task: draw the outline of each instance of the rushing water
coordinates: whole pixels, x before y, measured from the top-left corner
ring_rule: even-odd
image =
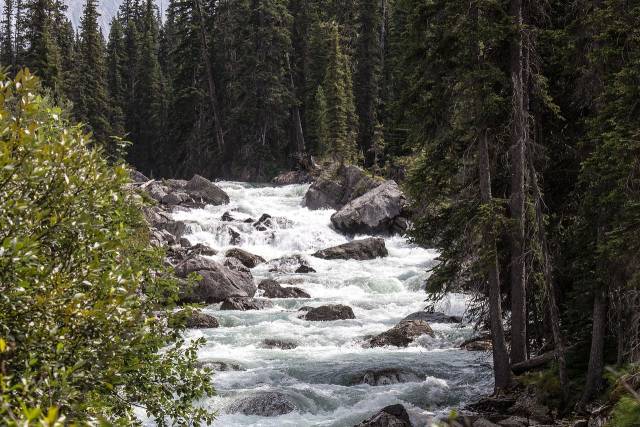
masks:
[[[347,242],[347,238],[330,228],[331,210],[311,211],[301,206],[307,185],[277,187],[255,186],[243,183],[225,182],[218,184],[231,196],[229,205],[174,213],[174,218],[189,223],[191,234],[186,236],[192,244],[204,243],[223,252],[231,247],[228,226],[241,233],[241,242],[237,246],[270,260],[287,255],[302,254],[317,272],[308,274],[269,273],[269,264],[262,264],[252,270],[255,280],[272,278],[301,287],[311,295],[312,299],[273,299],[274,308],[260,311],[219,311],[219,303],[203,310],[219,319],[221,327],[216,329],[190,330],[189,338],[206,337],[207,343],[198,356],[204,361],[223,361],[239,365],[240,371],[215,372],[214,382],[219,395],[204,403],[220,411],[215,425],[226,427],[245,426],[323,426],[346,427],[356,424],[387,405],[401,403],[407,408],[415,426],[424,426],[432,416],[441,414],[491,390],[490,362],[486,354],[463,351],[457,346],[472,333],[469,327],[449,324],[432,324],[436,337],[422,337],[407,348],[362,348],[363,337],[385,331],[409,314],[423,309],[425,305],[423,288],[428,268],[433,265],[436,254],[432,251],[416,247],[400,237],[386,238],[389,257],[369,261],[321,260],[310,255],[317,250]],[[279,391],[293,399],[298,410],[278,417],[261,417],[226,413],[225,409],[234,400],[259,391]],[[309,322],[298,318],[300,307],[338,303],[353,307],[356,319],[327,322]],[[373,386],[353,382],[368,370],[397,369],[411,373],[410,381],[397,384]],[[223,222],[220,218],[227,210],[237,219],[258,218],[264,213],[288,219],[273,231],[259,232],[249,224]],[[466,299],[461,295],[449,295],[436,309],[452,315],[464,315]],[[266,337],[296,342],[298,346],[292,350],[268,349],[261,343]]]

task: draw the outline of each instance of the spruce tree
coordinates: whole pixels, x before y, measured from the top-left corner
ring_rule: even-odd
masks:
[[[108,147],[108,141],[112,133],[109,121],[110,110],[105,78],[106,78],[105,53],[104,41],[98,25],[97,0],[87,0],[84,7],[79,36],[79,43],[76,58],[77,79],[75,83],[79,86],[80,94],[79,98],[75,100],[74,113],[78,119],[86,123],[97,141]]]
[[[3,66],[8,67],[15,65],[14,38],[13,27],[14,13],[13,8],[14,0],[5,0],[4,3],[3,17],[1,22],[0,45],[0,62]]]
[[[117,15],[111,22],[106,54],[106,83],[109,95],[110,103],[110,108],[109,121],[114,135],[118,136],[122,136],[126,133],[125,129],[124,104],[126,96],[125,93],[124,59],[123,58],[125,49],[123,32],[120,18]]]

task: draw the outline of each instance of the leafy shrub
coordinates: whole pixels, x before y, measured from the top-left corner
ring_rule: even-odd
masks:
[[[198,401],[213,394],[210,371],[197,369],[196,352],[199,341],[188,345],[180,338],[180,331],[164,321],[178,288],[162,269],[162,254],[150,247],[141,212],[142,198],[123,188],[130,178],[123,164],[110,165],[80,126],[69,124],[64,112],[39,94],[39,82],[27,71],[22,71],[12,80],[0,72],[0,425],[110,424],[127,425],[139,423],[133,408],[141,408],[160,425],[210,422],[214,414],[198,405]]]

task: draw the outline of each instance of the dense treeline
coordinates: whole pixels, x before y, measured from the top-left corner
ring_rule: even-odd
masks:
[[[99,32],[95,0],[88,0],[77,35],[65,17],[63,3],[51,0],[6,1],[0,44],[2,63],[14,67],[26,65],[39,74],[55,99],[71,103],[75,117],[86,122],[97,139],[109,147],[111,135],[130,139],[129,162],[155,176],[187,176],[194,173],[248,180],[265,180],[306,154],[361,164],[376,172],[402,177],[407,169],[406,187],[414,200],[414,240],[441,251],[441,261],[428,281],[429,291],[436,296],[452,290],[474,291],[480,296],[477,310],[491,327],[496,389],[509,389],[515,381],[511,368],[547,351],[554,351],[555,363],[549,372],[557,378],[557,398],[563,408],[583,407],[604,390],[604,365],[635,366],[640,358],[640,29],[640,2],[633,0],[548,0],[390,0],[368,1],[312,0],[171,0],[163,23],[153,1],[125,0],[105,39]]]

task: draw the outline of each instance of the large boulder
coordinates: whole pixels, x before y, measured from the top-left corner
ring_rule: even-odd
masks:
[[[248,268],[253,268],[260,264],[265,262],[265,259],[257,255],[252,254],[249,252],[239,248],[233,248],[228,250],[225,254],[226,257],[235,258],[239,260],[242,264]]]
[[[419,311],[406,316],[403,320],[421,320],[425,321],[429,323],[462,323],[462,318],[458,316],[450,316],[440,312],[435,312]]]
[[[245,415],[250,415],[266,417],[273,417],[286,414],[298,409],[294,402],[285,394],[277,392],[259,392],[240,399],[234,402],[227,408],[227,412],[232,413],[241,413]]]
[[[406,206],[405,197],[398,186],[394,181],[389,180],[361,196],[351,201],[331,216],[331,222],[337,230],[349,234],[393,233],[399,230],[398,223],[402,221],[402,214]]]
[[[265,279],[258,285],[258,289],[263,290],[263,296],[269,298],[311,298],[309,294],[303,290],[297,287],[285,287],[280,284],[274,280],[269,279]]]
[[[428,323],[422,320],[403,320],[392,328],[370,339],[369,345],[373,347],[391,346],[406,347],[418,337],[424,335],[434,336],[434,333]]]
[[[314,308],[310,308],[302,318],[309,321],[331,321],[338,320],[355,319],[355,316],[351,307],[345,305],[338,304],[334,305],[326,305]]]
[[[185,184],[184,191],[197,202],[204,204],[218,205],[227,204],[229,203],[229,196],[217,186],[207,179],[199,175],[195,175],[192,179]]]
[[[289,350],[294,349],[299,345],[294,342],[286,340],[280,339],[265,339],[261,342],[264,348],[273,349]]]
[[[361,169],[355,166],[349,165],[330,169],[324,173],[311,185],[304,198],[304,206],[312,210],[319,209],[339,209],[352,200],[364,194],[368,191],[378,186],[381,182],[369,176]]]
[[[356,425],[355,427],[413,427],[406,409],[400,404],[395,405],[387,406],[370,418]]]
[[[344,259],[367,260],[374,259],[378,257],[383,257],[388,255],[384,239],[380,238],[366,238],[368,239],[356,240],[333,247],[321,250],[312,255],[316,257],[326,259]]]
[[[182,290],[181,301],[186,302],[211,303],[221,302],[233,297],[253,297],[257,289],[253,281],[253,278],[250,272],[240,271],[231,269],[215,261],[205,258],[196,256],[188,259],[182,262],[175,267],[176,275],[181,278],[185,278],[190,274],[195,272],[202,278],[194,287]]]
[[[219,310],[235,310],[242,311],[255,310],[259,310],[273,307],[273,305],[270,301],[266,300],[261,300],[248,297],[231,297],[224,301],[221,306]]]

